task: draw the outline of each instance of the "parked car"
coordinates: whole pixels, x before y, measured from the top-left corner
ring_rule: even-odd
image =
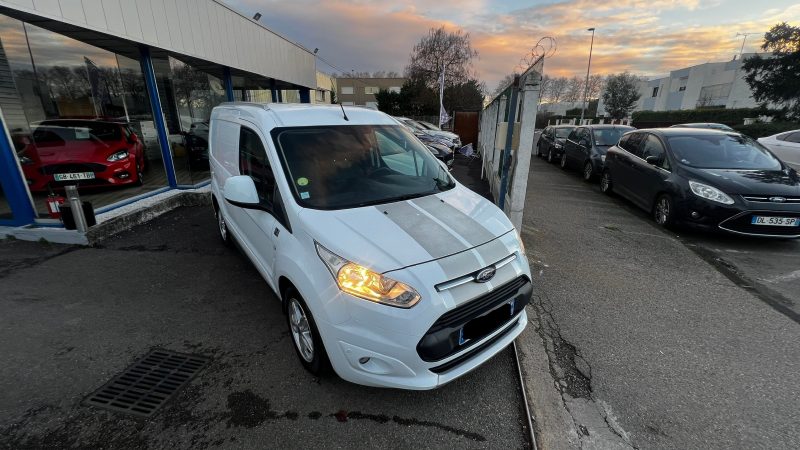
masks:
[[[556,125],[552,126],[547,126],[542,132],[537,143],[537,156],[545,156],[548,162],[552,163],[559,160],[563,151],[563,146],[570,133],[575,129],[575,125]]]
[[[800,170],[800,130],[795,130],[776,134],[771,136],[759,138],[758,142],[767,147],[781,159],[788,164],[793,166],[796,170]]]
[[[95,120],[69,119],[57,119],[39,122],[32,130],[31,138],[24,141],[24,147],[18,151],[18,157],[30,190],[34,192],[43,192],[49,188],[58,188],[68,184],[78,184],[83,187],[88,186],[108,186],[141,185],[146,164],[142,142],[127,124]]]
[[[729,126],[724,124],[716,123],[688,123],[684,124],[680,124],[672,125],[671,128],[690,128],[711,129],[725,131],[735,132],[735,130]]]
[[[611,146],[616,145],[624,133],[634,130],[633,127],[621,125],[590,125],[579,127],[573,130],[565,141],[560,161],[560,165],[563,170],[572,167],[580,167],[584,180],[590,181],[603,171],[607,151]]]
[[[438,138],[452,148],[457,148],[461,147],[461,142],[460,138],[457,134],[450,132],[441,130],[431,124],[427,126],[423,125],[422,123],[406,117],[394,117],[399,121],[416,131],[424,133]]]
[[[454,151],[450,148],[445,145],[436,143],[430,143],[425,145],[436,158],[443,162],[450,169],[454,162]]]
[[[222,241],[229,244],[235,240],[282,302],[293,347],[303,367],[318,375],[329,365],[343,379],[364,385],[428,390],[447,383],[471,371],[513,342],[528,324],[524,308],[532,293],[530,270],[516,230],[499,208],[454,180],[424,145],[394,119],[377,111],[341,106],[228,103],[212,109],[210,153],[212,203]]]
[[[204,169],[208,169],[208,150],[209,122],[194,122],[190,125],[190,129],[185,135],[185,143],[189,161],[189,165],[192,170]]]
[[[609,149],[600,186],[603,192],[620,194],[651,213],[658,224],[665,227],[680,224],[744,235],[790,238],[800,237],[800,178],[795,170],[787,166],[757,141],[744,135],[711,130],[676,128],[665,128],[631,132],[622,137],[618,145]]]

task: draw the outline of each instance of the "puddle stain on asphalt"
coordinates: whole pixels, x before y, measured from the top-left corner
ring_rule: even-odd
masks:
[[[358,411],[348,411],[341,410],[330,415],[330,417],[335,417],[338,422],[346,422],[349,420],[368,420],[383,424],[390,422],[390,421],[404,426],[419,426],[435,428],[479,442],[486,442],[486,437],[480,434],[460,429],[432,421],[423,421],[412,418],[403,418],[396,416],[390,417],[384,414],[369,414]]]

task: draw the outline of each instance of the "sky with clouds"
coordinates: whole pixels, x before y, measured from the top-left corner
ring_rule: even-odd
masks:
[[[419,0],[224,0],[227,4],[249,16],[260,11],[262,24],[311,49],[319,48],[319,55],[345,71],[404,70],[412,46],[432,27],[460,28],[471,34],[473,46],[480,52],[475,67],[480,78],[491,90],[504,75],[511,72],[542,36],[551,36],[557,41],[557,50],[553,57],[545,61],[545,73],[555,76],[585,74],[591,33],[586,28],[596,27],[592,65],[592,73],[611,73],[627,70],[642,75],[657,75],[679,68],[711,61],[725,61],[738,54],[742,41],[737,32],[763,32],[782,20],[800,26],[800,1],[794,0]],[[744,52],[754,52],[761,42],[760,36],[749,36]],[[319,61],[318,68],[325,71],[334,70]]]

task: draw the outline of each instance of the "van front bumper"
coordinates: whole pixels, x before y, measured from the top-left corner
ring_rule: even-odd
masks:
[[[488,294],[465,303],[447,312],[426,325],[410,319],[406,333],[398,331],[398,318],[390,326],[380,327],[385,317],[377,315],[365,324],[363,314],[360,320],[351,319],[341,324],[319,323],[328,355],[337,374],[345,380],[364,385],[419,390],[432,389],[447,383],[471,371],[511,344],[527,325],[527,315],[524,308],[531,296],[531,282],[524,276],[496,289]]]

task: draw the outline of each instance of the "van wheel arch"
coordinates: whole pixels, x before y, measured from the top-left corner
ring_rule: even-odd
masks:
[[[278,283],[278,290],[283,312],[285,315],[287,312],[287,302],[286,295],[289,290],[292,289],[299,292],[296,287],[288,278],[284,276],[280,276]]]

